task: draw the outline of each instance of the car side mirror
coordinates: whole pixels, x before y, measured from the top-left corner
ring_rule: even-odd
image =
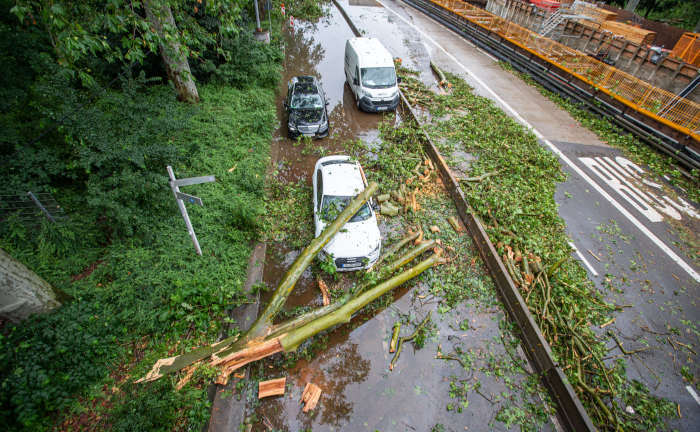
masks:
[[[402,82],[402,78],[401,77],[397,77],[397,83],[401,83]]]
[[[329,105],[329,101],[326,101],[325,104],[327,107]]]
[[[371,208],[374,210],[372,211],[379,212],[380,210],[380,206],[377,202],[373,200],[371,206]]]
[[[355,85],[359,85],[359,82],[357,78],[353,78],[353,84]]]

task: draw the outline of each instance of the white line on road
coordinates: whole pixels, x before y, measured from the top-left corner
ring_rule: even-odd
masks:
[[[687,390],[698,404],[699,406],[700,404],[700,399],[695,391],[690,385],[686,385],[686,388]]]
[[[598,276],[597,272],[593,267],[586,259],[575,245],[573,242],[568,242],[569,244],[575,252],[594,276]]]
[[[388,7],[381,1],[376,1],[419,33],[423,37],[432,43],[464,71],[485,90],[492,95],[493,99],[510,113],[516,119],[534,133],[536,137],[544,142],[551,150],[555,154],[604,198],[644,234],[672,260],[691,276],[696,282],[700,282],[700,275],[689,265],[644,225],[584,172],[580,167],[575,164],[549,140],[545,139],[543,135],[475,74],[442,46],[419,28],[392,9]]]

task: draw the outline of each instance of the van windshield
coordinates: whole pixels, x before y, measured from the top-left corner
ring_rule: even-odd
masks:
[[[361,68],[362,86],[369,88],[384,88],[393,87],[396,83],[395,67],[376,67],[372,68]]]

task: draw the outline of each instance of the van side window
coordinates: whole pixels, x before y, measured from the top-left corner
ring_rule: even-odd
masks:
[[[323,191],[322,174],[320,168],[317,172],[317,203],[320,211],[321,207],[321,200],[323,195],[322,192]]]
[[[359,79],[358,80],[359,82],[360,77],[359,68],[360,67],[356,66],[355,74],[355,78]]]

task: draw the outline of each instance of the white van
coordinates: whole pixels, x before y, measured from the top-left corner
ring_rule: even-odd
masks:
[[[365,111],[375,112],[393,110],[397,107],[399,100],[399,93],[396,73],[392,56],[386,48],[376,38],[352,38],[347,41],[345,49],[345,64],[344,62],[346,80],[352,91],[360,108]]]

